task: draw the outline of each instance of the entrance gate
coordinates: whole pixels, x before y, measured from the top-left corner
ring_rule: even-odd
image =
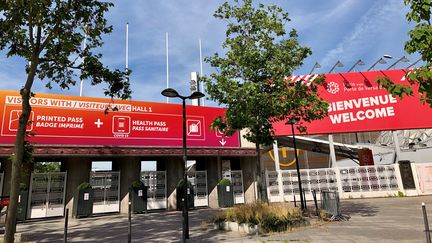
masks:
[[[167,208],[166,185],[166,171],[141,171],[141,180],[144,184],[144,185],[148,187],[147,194],[147,209],[150,210],[159,209],[163,209]]]
[[[207,171],[198,171],[194,172],[187,172],[188,180],[193,185],[194,201],[194,206],[198,207],[203,206],[208,206],[208,199],[207,178]]]
[[[27,213],[28,218],[41,218],[59,216],[63,216],[64,212],[65,191],[66,183],[66,172],[53,172],[49,173],[31,173],[31,180],[29,192],[29,201]]]
[[[120,172],[113,172],[91,172],[90,179],[90,183],[93,189],[94,194],[93,211],[94,214],[102,213],[119,212],[120,207],[119,204],[120,190],[119,192],[120,184]]]
[[[223,173],[223,178],[226,178],[230,180],[233,185],[234,200],[234,204],[240,204],[244,203],[244,193],[243,184],[242,171],[240,170],[228,170]]]

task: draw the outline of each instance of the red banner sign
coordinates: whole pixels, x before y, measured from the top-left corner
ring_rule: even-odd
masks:
[[[405,77],[407,70],[387,70],[385,71],[357,72],[346,73],[326,74],[326,84],[319,91],[319,95],[330,104],[328,116],[322,120],[314,121],[310,123],[304,123],[307,127],[307,134],[322,134],[352,132],[371,131],[394,130],[428,128],[432,128],[432,109],[426,104],[421,103],[416,88],[414,88],[414,95],[401,99],[392,97],[385,89],[379,88],[375,81],[376,77],[385,76],[392,80],[398,84],[409,84]],[[291,127],[284,122],[274,123],[276,136],[291,135]],[[290,77],[292,81],[303,79],[307,82],[312,82],[317,75],[306,75]]]
[[[36,134],[30,141],[40,144],[106,145],[111,146],[182,146],[182,105],[105,99],[96,98],[41,94],[37,93],[30,101],[32,108],[28,130]],[[223,137],[221,133],[210,129],[210,125],[214,118],[224,114],[224,109],[208,107],[186,106],[187,142],[188,146],[203,147],[239,147],[239,137],[237,133],[230,137]],[[1,129],[0,144],[13,144],[18,126],[18,120],[21,113],[21,97],[17,92],[5,91],[0,91],[0,106],[3,107],[1,114]],[[114,109],[105,114],[106,107]]]

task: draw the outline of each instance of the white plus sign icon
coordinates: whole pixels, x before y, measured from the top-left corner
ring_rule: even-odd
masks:
[[[101,122],[101,120],[98,118],[96,122],[93,123],[98,127],[96,128],[100,128],[103,124],[103,122]]]

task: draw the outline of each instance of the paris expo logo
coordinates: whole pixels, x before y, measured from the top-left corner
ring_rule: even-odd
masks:
[[[326,88],[328,92],[332,94],[337,94],[335,93],[339,92],[340,88],[339,90],[339,86],[338,84],[334,82],[331,82],[327,84],[325,88]]]

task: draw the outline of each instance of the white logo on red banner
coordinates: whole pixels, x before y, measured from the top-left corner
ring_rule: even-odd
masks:
[[[201,125],[201,121],[199,120],[189,120],[188,118],[187,123],[187,135],[190,136],[201,136],[201,132],[202,130]]]
[[[9,130],[12,131],[16,131],[18,130],[20,114],[21,116],[22,112],[21,110],[11,110],[11,112],[9,122]],[[34,113],[32,110],[30,114],[29,121],[30,121],[27,126],[27,131],[32,131],[33,129],[33,125],[32,121],[34,120]]]
[[[334,82],[330,82],[327,86],[327,88],[326,86],[328,92],[332,94],[337,94],[335,93],[339,92],[340,88],[339,90],[339,86],[338,84]]]

